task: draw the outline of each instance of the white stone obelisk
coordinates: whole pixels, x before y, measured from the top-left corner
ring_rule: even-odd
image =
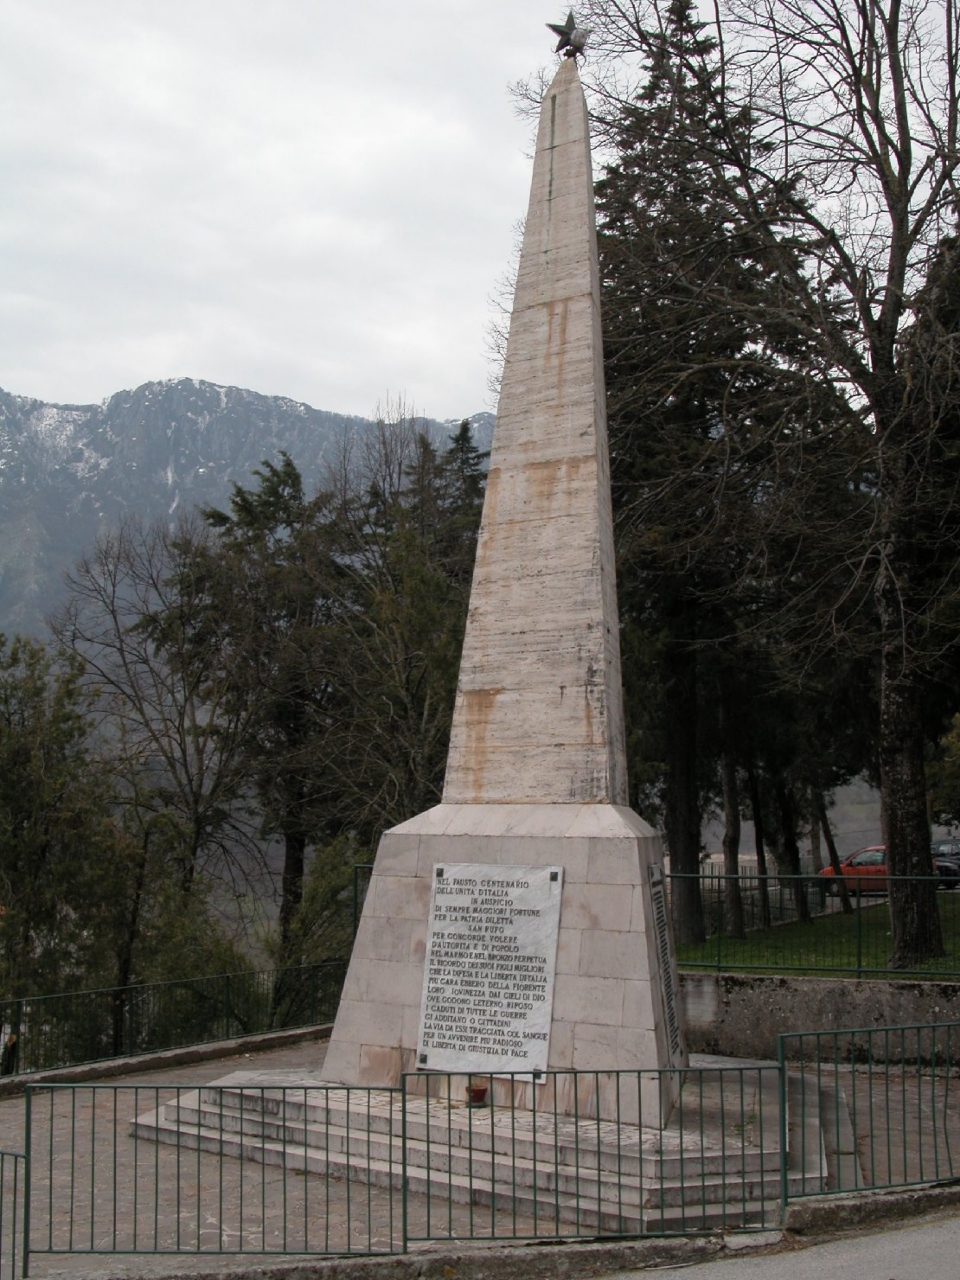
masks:
[[[565,59],[543,102],[530,199],[516,286],[464,647],[443,799],[445,803],[627,804],[627,793],[613,537],[606,426],[597,247],[586,106],[574,58]]]
[[[544,98],[467,623],[442,804],[383,834],[322,1076],[331,1083],[395,1085],[403,1072],[516,1070],[527,1058],[540,1073],[576,1069],[603,1073],[686,1065],[658,837],[628,806],[595,225],[587,110],[574,58],[565,59]],[[624,1118],[621,1100],[597,1084],[596,1111]],[[559,924],[548,896],[559,892]],[[661,1095],[661,1111],[671,1106],[670,1088]],[[536,983],[524,982],[542,960]]]

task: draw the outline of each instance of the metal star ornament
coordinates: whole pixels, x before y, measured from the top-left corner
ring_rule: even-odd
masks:
[[[555,52],[564,51],[564,57],[575,57],[584,53],[584,47],[591,33],[591,29],[577,27],[573,12],[569,11],[565,24],[546,24],[551,31],[559,37]]]

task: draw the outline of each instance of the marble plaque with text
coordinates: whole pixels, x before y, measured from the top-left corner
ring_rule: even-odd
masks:
[[[543,1072],[547,1066],[563,875],[562,868],[448,863],[434,868],[417,1056],[417,1069],[471,1073]]]

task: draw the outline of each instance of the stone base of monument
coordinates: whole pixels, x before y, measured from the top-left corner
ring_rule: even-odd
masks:
[[[333,1088],[301,1073],[236,1072],[137,1118],[131,1128],[138,1137],[348,1181],[399,1189],[405,1178],[407,1193],[447,1204],[489,1205],[479,1236],[525,1234],[518,1222],[534,1223],[533,1235],[563,1234],[562,1224],[576,1224],[576,1234],[639,1234],[776,1224],[781,1187],[777,1071],[747,1069],[736,1081],[710,1066],[715,1060],[701,1058],[688,1076],[673,1122],[661,1128],[576,1119],[553,1112],[470,1106],[466,1097],[443,1100],[385,1090]],[[791,1108],[787,1177],[793,1192],[827,1190],[827,1169],[814,1096]]]
[[[427,1073],[406,1075],[404,1087],[409,1097],[423,1097],[455,1108],[459,1103],[490,1106],[502,1114],[538,1113],[580,1118],[583,1122],[617,1120],[623,1125],[641,1128],[660,1126],[663,1119],[673,1114],[679,1091],[679,1072],[551,1071],[541,1079],[499,1076],[493,1073]],[[478,1085],[485,1096],[482,1104],[472,1100],[471,1095]]]
[[[410,1071],[476,1073],[661,1071],[685,1066],[659,839],[647,824],[628,808],[601,804],[443,804],[387,831],[381,840],[322,1074],[325,1083],[393,1087]],[[646,1097],[619,1091],[614,1076],[607,1073],[594,1101],[572,1096],[562,1080],[548,1105],[556,1110],[638,1123],[659,1106],[658,1124],[667,1119],[676,1099],[669,1074],[645,1083]],[[495,1100],[506,1105],[527,1105],[499,1083]]]

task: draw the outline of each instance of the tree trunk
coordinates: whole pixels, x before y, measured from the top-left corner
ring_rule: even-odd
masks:
[[[671,881],[671,907],[674,938],[678,944],[703,942],[706,935],[700,881],[700,808],[697,775],[697,656],[685,638],[674,636],[668,641],[664,661],[666,680],[666,775],[664,824],[671,862],[671,873],[678,873]]]
[[[818,794],[815,788],[811,788],[810,799],[810,839],[812,866],[814,873],[818,874],[823,868],[820,822],[817,807],[817,800]]]
[[[902,667],[896,665],[896,645],[884,643],[881,682],[880,768],[881,772],[881,811],[889,877],[889,902],[892,938],[891,968],[909,968],[945,954],[936,897],[938,880],[932,868],[929,825],[927,820],[923,737],[915,692],[901,675]]]
[[[134,889],[124,932],[117,954],[117,988],[113,996],[112,1045],[114,1056],[136,1053],[136,1046],[130,1042],[130,1036],[126,1034],[128,1025],[127,1012],[130,996],[129,988],[133,969],[133,951],[138,936],[149,843],[149,832],[145,832],[140,847],[140,855]]]
[[[917,465],[911,449],[912,419],[905,407],[906,388],[891,369],[880,381],[873,401],[880,443],[879,494],[883,541],[881,566],[876,581],[875,593],[880,633],[880,700],[879,753],[882,821],[886,849],[892,939],[891,968],[908,968],[944,954],[936,896],[937,881],[932,868],[926,797],[923,726],[921,717],[922,679],[928,661],[922,619],[930,604],[923,585],[929,548],[917,542],[916,523]]]
[[[728,679],[721,670],[719,681],[721,743],[721,771],[724,820],[724,829],[722,841],[727,932],[734,938],[741,939],[745,938],[744,908],[739,875],[739,854],[741,827],[736,762],[733,745],[733,713]]]
[[[721,763],[724,816],[724,831],[722,840],[727,930],[730,936],[740,939],[745,937],[744,909],[739,874],[739,851],[741,826],[735,764],[728,753],[724,752]]]
[[[752,817],[754,826],[762,926],[770,929],[772,921],[770,906],[767,862],[766,857],[765,834],[759,783],[754,762],[751,758],[747,766],[747,775]]]
[[[292,953],[292,924],[303,897],[303,879],[307,841],[306,834],[300,826],[294,826],[284,831],[284,863],[281,881],[282,894],[279,917],[280,939],[280,966],[297,965],[301,957]]]
[[[284,829],[284,863],[281,880],[281,900],[279,916],[280,941],[277,972],[273,984],[270,1026],[283,1026],[285,1014],[297,982],[297,977],[286,970],[302,963],[301,948],[294,948],[293,922],[303,897],[303,882],[307,836],[303,828],[294,822]]]
[[[802,879],[799,847],[797,841],[797,809],[792,791],[782,779],[778,779],[775,785],[775,791],[779,812],[783,855],[791,878],[792,893],[798,920],[806,922],[812,921],[804,885]]]
[[[853,908],[845,880],[843,876],[835,841],[829,823],[823,793],[818,791],[816,797],[817,818],[827,846],[829,863],[833,871],[834,878],[839,888],[842,910],[846,914],[852,914]]]

